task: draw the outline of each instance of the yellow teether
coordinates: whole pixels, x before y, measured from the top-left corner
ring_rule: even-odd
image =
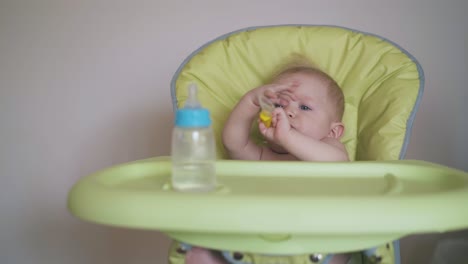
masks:
[[[273,103],[271,100],[264,96],[259,96],[258,100],[261,108],[261,113],[260,111],[259,117],[262,122],[266,127],[270,127],[271,125],[272,117],[272,113],[274,109],[275,108]]]
[[[270,127],[271,126],[271,122],[272,118],[271,112],[264,110],[262,110],[259,115],[260,119],[266,127]]]

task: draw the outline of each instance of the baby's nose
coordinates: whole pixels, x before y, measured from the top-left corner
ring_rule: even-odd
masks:
[[[295,116],[295,112],[293,108],[294,107],[287,107],[285,110],[286,113],[289,118],[294,118]]]

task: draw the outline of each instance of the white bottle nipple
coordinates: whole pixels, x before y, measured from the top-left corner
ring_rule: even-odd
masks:
[[[195,83],[191,83],[188,88],[188,97],[185,103],[184,109],[185,108],[201,108],[201,105],[199,101],[198,100],[197,90],[197,86]]]

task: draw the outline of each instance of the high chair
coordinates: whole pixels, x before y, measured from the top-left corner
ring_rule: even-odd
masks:
[[[171,248],[170,263],[183,263],[186,250],[193,245],[224,251],[224,256],[234,263],[272,263],[271,254],[286,256],[304,255],[311,263],[326,263],[326,254],[341,252],[361,252],[361,263],[400,263],[398,239],[409,234],[449,231],[468,227],[468,212],[465,208],[465,202],[468,198],[468,173],[428,162],[403,160],[408,144],[412,125],[422,94],[424,81],[423,70],[414,57],[393,42],[379,36],[341,27],[302,25],[281,25],[249,28],[226,34],[204,45],[190,55],[178,69],[171,83],[171,90],[174,109],[183,106],[187,96],[186,87],[194,81],[199,87],[199,98],[203,106],[210,110],[217,141],[217,171],[219,186],[216,191],[208,193],[182,193],[173,191],[170,186],[170,158],[161,157],[119,165],[96,173],[80,180],[72,189],[69,196],[69,209],[74,215],[88,221],[124,227],[161,230],[176,241]],[[346,127],[343,140],[352,162],[325,163],[319,162],[279,162],[229,161],[222,144],[220,135],[228,115],[239,99],[249,90],[266,83],[279,66],[289,59],[290,54],[301,54],[335,79],[343,90],[346,104],[343,121]],[[259,145],[264,141],[254,127],[251,134]],[[288,260],[284,258],[277,263],[307,263],[292,257]]]

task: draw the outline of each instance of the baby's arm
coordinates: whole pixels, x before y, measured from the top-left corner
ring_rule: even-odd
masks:
[[[266,149],[256,145],[250,138],[250,132],[253,121],[257,119],[260,108],[258,100],[259,95],[267,95],[274,99],[277,91],[281,90],[288,89],[290,85],[272,84],[259,87],[250,91],[242,97],[231,113],[224,127],[222,137],[223,143],[229,155],[232,159],[249,160],[260,160],[262,156],[262,152]]]
[[[291,130],[291,136],[283,143],[283,147],[291,154],[296,157],[300,160],[309,161],[349,161],[348,156],[345,148],[339,140],[335,138],[327,137],[321,140],[318,140],[305,136],[297,131],[295,130]]]
[[[249,136],[252,123],[256,117],[260,107],[254,103],[254,93],[250,92],[242,97],[231,113],[224,127],[222,137],[223,143],[229,155],[232,159],[251,160],[258,160],[261,155],[261,148],[252,141]]]
[[[285,113],[280,107],[274,110],[273,126],[267,129],[263,124],[259,123],[260,132],[268,139],[279,144],[294,157],[300,160],[307,161],[349,161],[345,147],[339,140],[340,134],[335,136],[326,137],[320,140],[309,137],[292,128]]]

